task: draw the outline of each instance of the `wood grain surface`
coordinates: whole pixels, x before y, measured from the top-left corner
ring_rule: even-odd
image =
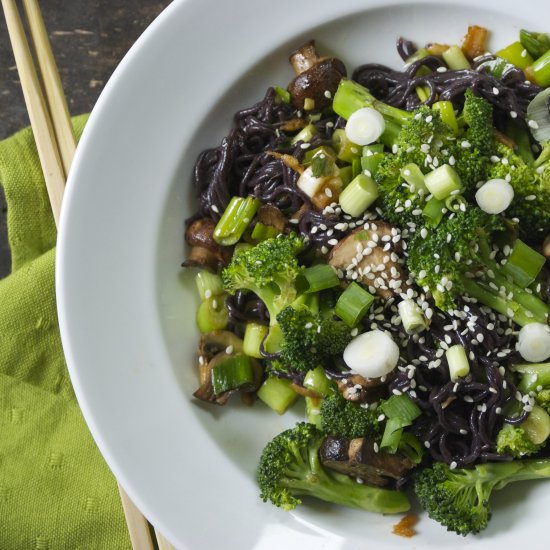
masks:
[[[171,2],[150,0],[41,0],[40,5],[61,76],[71,115],[90,112],[106,82],[124,55],[147,26]],[[0,15],[0,139],[7,137],[29,123],[4,19]],[[5,200],[0,186],[0,278],[10,273],[10,257],[7,237]]]

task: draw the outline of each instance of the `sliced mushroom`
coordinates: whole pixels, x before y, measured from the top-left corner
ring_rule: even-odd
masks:
[[[354,374],[346,378],[337,381],[338,389],[346,400],[358,403],[370,403],[382,398],[386,390],[385,388],[394,376],[391,372],[390,375],[382,378],[365,378],[357,374]]]
[[[261,384],[263,373],[263,369],[258,361],[251,359],[253,367],[254,379],[253,384],[249,384],[245,387],[224,392],[220,394],[215,393],[212,381],[212,372],[215,367],[227,359],[233,352],[228,353],[227,350],[216,354],[207,362],[204,360],[200,366],[200,373],[201,385],[193,394],[193,396],[203,401],[224,406],[232,394],[240,391],[247,393],[253,392],[257,390]]]
[[[329,436],[324,439],[320,449],[319,454],[322,464],[326,467],[351,476],[362,479],[367,483],[378,486],[384,486],[392,479],[396,480],[402,477],[406,472],[414,467],[414,463],[405,456],[399,453],[392,454],[380,451],[376,452],[375,441],[368,438],[361,438],[351,439]]]
[[[289,84],[288,89],[294,106],[299,109],[304,109],[312,111],[319,111],[329,104],[332,96],[335,92],[341,79],[347,75],[346,67],[341,60],[330,57],[319,57],[316,52],[315,41],[312,40],[293,52],[289,59],[296,75],[295,79]]]
[[[234,353],[242,352],[243,346],[243,341],[230,331],[220,330],[214,331],[202,334],[199,343],[198,350],[198,354],[202,362],[209,362],[214,356],[223,351],[227,351],[229,350]]]
[[[287,219],[283,213],[274,205],[262,205],[259,209],[256,215],[257,221],[265,225],[273,227],[280,233],[283,233],[286,227]]]
[[[219,246],[213,239],[213,235],[216,224],[213,220],[206,218],[193,221],[188,227],[185,234],[185,238],[187,243],[191,248],[190,254],[181,266],[188,267],[196,267],[205,268],[216,271],[228,264],[231,258],[232,252],[232,248]]]
[[[336,244],[330,253],[328,263],[338,270],[343,271],[348,279],[354,273],[359,274],[355,281],[369,287],[370,291],[377,294],[387,300],[395,294],[399,295],[408,289],[405,275],[399,263],[392,258],[392,253],[397,253],[401,249],[397,231],[388,223],[377,220],[362,228],[357,230],[347,236]],[[387,246],[388,250],[383,249]]]

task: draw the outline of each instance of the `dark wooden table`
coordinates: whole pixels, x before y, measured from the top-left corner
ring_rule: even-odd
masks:
[[[40,4],[59,69],[71,114],[76,115],[90,111],[109,77],[129,48],[149,24],[171,1],[164,0],[41,0]],[[1,13],[0,18],[0,139],[5,138],[29,123],[3,16]],[[6,217],[6,204],[0,186],[0,278],[10,273],[10,256],[7,238]]]

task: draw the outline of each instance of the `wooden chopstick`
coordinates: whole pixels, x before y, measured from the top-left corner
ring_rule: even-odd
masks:
[[[51,118],[66,177],[68,177],[69,171],[76,148],[76,140],[70,118],[69,112],[59,73],[54,58],[47,32],[37,0],[23,0],[24,7],[43,83],[46,96],[46,101],[49,106]]]
[[[55,223],[58,224],[66,177],[58,149],[54,130],[44,96],[41,89],[39,81],[21,19],[14,0],[2,0],[7,26],[26,104],[37,147],[38,153],[44,174]]]
[[[15,0],[1,0],[26,104],[43,172],[56,225],[58,225],[65,185],[76,147],[76,142],[62,85],[40,9],[36,0],[23,0],[36,55],[46,94],[43,93],[19,12]],[[154,550],[149,523],[128,496],[120,484],[117,484],[133,548],[137,550]],[[158,545],[161,550],[169,550],[173,548],[160,533],[156,532]]]

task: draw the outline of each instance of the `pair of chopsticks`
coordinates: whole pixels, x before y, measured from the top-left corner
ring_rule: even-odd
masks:
[[[22,88],[44,176],[56,226],[58,226],[64,189],[76,147],[76,141],[59,74],[37,0],[22,0],[38,66],[36,69],[20,15],[15,0],[1,0]],[[133,548],[137,550],[154,550],[150,525],[119,484],[120,496]],[[159,550],[170,550],[173,546],[155,529],[156,540]]]

